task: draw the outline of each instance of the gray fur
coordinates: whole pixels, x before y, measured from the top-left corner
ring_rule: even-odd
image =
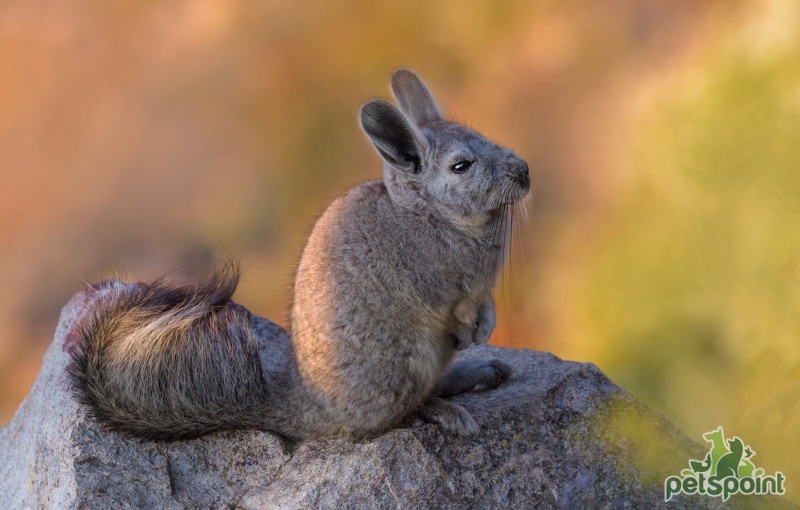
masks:
[[[511,370],[509,366],[497,359],[487,360],[466,360],[455,363],[439,381],[433,394],[443,398],[460,394],[473,389],[478,386],[482,386],[486,389],[494,389],[511,376]]]
[[[411,70],[399,69],[392,74],[391,85],[393,94],[397,100],[400,108],[415,125],[422,126],[430,122],[445,120],[429,91],[422,81]]]
[[[167,439],[191,436],[223,428],[252,427],[272,430],[293,439],[343,434],[352,437],[372,436],[397,426],[416,414],[459,434],[475,434],[479,429],[465,409],[441,398],[477,387],[494,388],[510,376],[510,368],[496,359],[456,364],[444,377],[456,350],[487,341],[496,323],[492,294],[505,253],[507,222],[511,204],[525,197],[530,186],[527,163],[468,128],[444,120],[424,84],[407,69],[394,73],[391,87],[401,109],[384,100],[370,100],[361,109],[361,125],[384,160],[383,180],[364,183],[336,199],[318,220],[303,251],[295,278],[291,325],[294,362],[285,373],[260,377],[247,312],[227,300],[231,294],[208,292],[198,298],[190,292],[138,284],[170,299],[145,301],[119,295],[96,314],[75,352],[70,372],[79,396],[95,416],[111,427],[134,435]],[[236,282],[229,276],[215,278],[210,284],[228,288]],[[224,345],[233,354],[220,357],[218,344]],[[228,404],[207,396],[222,393]],[[223,392],[211,388],[221,384]]]

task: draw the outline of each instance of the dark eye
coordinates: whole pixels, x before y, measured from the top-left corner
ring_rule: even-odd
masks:
[[[470,168],[473,162],[469,161],[460,161],[451,165],[450,169],[455,173],[459,174],[464,172]]]

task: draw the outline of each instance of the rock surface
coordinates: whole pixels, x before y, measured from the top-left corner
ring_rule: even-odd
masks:
[[[419,423],[358,444],[337,438],[291,445],[265,431],[244,431],[217,433],[193,440],[168,443],[133,440],[103,430],[88,419],[70,395],[65,374],[68,347],[75,324],[88,312],[101,291],[87,289],[77,294],[64,309],[53,343],[46,354],[40,375],[11,423],[0,431],[0,508],[97,508],[231,508],[254,509],[277,508],[552,508],[556,509],[625,508],[795,508],[781,499],[734,496],[725,506],[718,499],[679,497],[663,502],[663,479],[687,467],[688,458],[703,458],[704,449],[618,387],[591,364],[562,361],[547,353],[484,346],[467,349],[461,357],[498,357],[515,367],[514,378],[498,390],[472,392],[452,399],[467,408],[482,428],[478,437],[454,437],[434,425]],[[270,322],[253,316],[253,326],[258,330],[264,367],[268,370],[285,357],[286,332]]]

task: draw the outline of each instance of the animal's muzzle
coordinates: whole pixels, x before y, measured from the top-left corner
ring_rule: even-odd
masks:
[[[515,157],[513,162],[509,166],[508,174],[513,181],[526,191],[529,190],[531,184],[530,180],[528,163],[523,160]]]

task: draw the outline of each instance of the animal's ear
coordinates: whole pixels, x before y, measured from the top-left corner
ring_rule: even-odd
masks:
[[[394,167],[400,170],[411,173],[417,173],[421,170],[422,152],[422,138],[399,110],[386,100],[376,99],[363,104],[360,114],[361,126],[383,158]]]
[[[392,74],[391,85],[392,91],[401,109],[418,127],[426,123],[439,120],[443,120],[443,116],[428,89],[418,76],[408,69],[398,69]]]

